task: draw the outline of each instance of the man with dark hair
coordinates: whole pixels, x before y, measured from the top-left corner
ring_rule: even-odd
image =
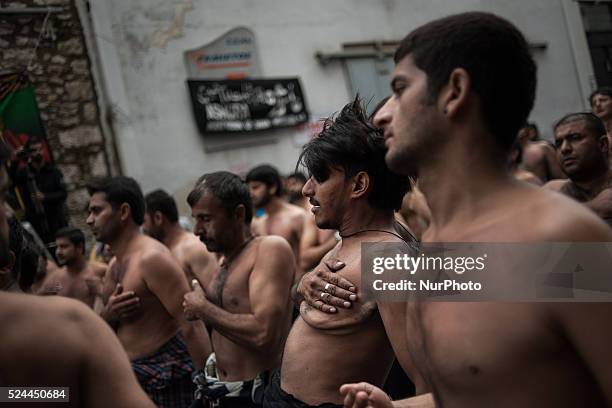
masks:
[[[354,296],[361,296],[361,242],[401,242],[414,240],[394,218],[394,210],[398,209],[409,186],[408,177],[395,175],[387,169],[384,159],[385,150],[382,132],[369,122],[358,98],[344,107],[338,116],[327,120],[321,133],[304,146],[299,162],[307,168],[311,176],[303,188],[303,194],[309,198],[318,228],[337,229],[343,238],[321,263],[337,258],[347,260],[346,265],[336,274],[354,283]],[[343,401],[337,390],[343,383],[365,379],[382,387],[394,359],[394,353],[384,328],[394,320],[390,314],[381,318],[374,300],[354,300],[352,308],[341,307],[335,314],[326,314],[300,302],[300,313],[291,330],[284,351],[281,371],[273,376],[272,382],[267,390],[264,407],[339,406]],[[320,297],[331,296],[320,287]],[[335,361],[333,369],[326,365],[325,361]]]
[[[103,294],[106,305],[101,315],[115,330],[129,357],[139,382],[155,403],[161,406],[189,406],[193,398],[191,378],[193,367],[201,368],[206,357],[210,352],[210,343],[205,329],[201,322],[188,322],[184,317],[181,305],[182,296],[190,290],[182,270],[165,245],[139,232],[144,219],[145,204],[141,189],[136,181],[127,177],[113,177],[99,180],[89,185],[90,198],[87,222],[97,240],[109,245],[116,258],[109,266],[104,282]]]
[[[554,180],[546,184],[545,187],[562,193],[584,204],[612,226],[612,173],[609,162],[609,142],[604,124],[598,117],[591,113],[573,113],[563,117],[555,124],[554,129],[558,160],[569,179],[565,180]]]
[[[528,123],[519,130],[517,138],[517,142],[520,148],[520,169],[533,174],[540,180],[544,182],[554,179],[563,179],[566,177],[560,167],[556,157],[554,148],[547,141],[533,141],[537,134],[537,125]]]
[[[603,87],[594,91],[590,96],[590,104],[594,114],[602,120],[606,129],[609,142],[609,151],[608,155],[612,158],[612,87]]]
[[[287,193],[289,203],[293,204],[305,209],[307,211],[311,210],[307,199],[302,193],[302,189],[307,180],[306,176],[301,172],[297,171],[290,174],[285,178],[285,189]]]
[[[188,232],[181,228],[176,203],[173,197],[166,192],[158,189],[149,193],[145,196],[146,210],[144,217],[143,232],[163,243],[169,250],[182,267],[190,284],[194,278],[200,281],[208,280],[218,267],[216,257],[209,252],[195,234]]]
[[[393,96],[374,118],[375,124],[384,128],[387,151],[385,158],[390,168],[404,174],[418,173],[419,183],[431,210],[431,224],[422,237],[424,242],[559,242],[578,241],[607,242],[612,240],[611,229],[590,211],[564,196],[516,182],[507,174],[506,157],[518,131],[525,122],[533,105],[536,86],[536,68],[523,35],[508,21],[488,13],[475,12],[455,15],[434,21],[416,29],[403,40],[395,56],[396,65],[392,77]],[[612,373],[609,368],[612,329],[609,323],[611,305],[606,303],[452,303],[414,300],[405,305],[405,320],[396,324],[405,325],[405,346],[439,406],[472,407],[513,406],[606,406],[612,403]],[[344,385],[341,389],[346,407],[391,407],[392,403],[378,388],[364,383]],[[514,78],[508,82],[498,78]]]
[[[66,227],[59,230],[56,234],[56,256],[61,267],[55,269],[46,276],[37,292],[38,295],[58,295],[76,299],[99,311],[102,305],[102,282],[107,268],[101,264],[89,262],[85,254],[85,236],[80,229],[72,227]]]
[[[83,304],[69,299],[43,299],[0,291],[0,324],[3,335],[0,351],[0,375],[3,387],[68,387],[70,391],[63,391],[69,402],[63,403],[68,407],[83,407],[152,408],[153,405],[138,385],[125,354],[115,336],[105,323]],[[9,259],[8,232],[6,222],[5,201],[9,183],[5,168],[8,157],[6,146],[0,142],[0,266],[4,266]]]
[[[282,192],[282,183],[280,175],[274,166],[267,165],[260,165],[250,170],[246,177],[246,182],[249,188],[254,208],[264,210],[264,215],[253,220],[252,227],[254,235],[277,235],[287,239],[294,253],[295,259],[299,261],[299,245],[307,212],[302,208],[286,202],[281,198]]]
[[[278,367],[291,320],[291,308],[290,289],[293,281],[295,261],[288,243],[282,238],[273,236],[253,237],[250,231],[252,215],[252,205],[247,185],[236,175],[226,172],[217,172],[203,175],[187,198],[196,222],[195,231],[209,251],[222,255],[221,266],[209,281],[194,281],[193,291],[185,296],[183,306],[188,319],[201,319],[212,327],[212,342],[215,353],[209,357],[205,370],[197,375],[195,381],[198,385],[197,398],[214,406],[227,407],[249,407],[260,406],[269,371]]]
[[[10,174],[13,182],[18,191],[25,210],[25,217],[32,225],[45,244],[53,241],[57,230],[67,225],[65,205],[67,194],[62,172],[45,158],[45,148],[44,141],[37,137],[31,137],[23,148],[17,150],[10,167]],[[24,165],[20,165],[21,160],[25,161]]]

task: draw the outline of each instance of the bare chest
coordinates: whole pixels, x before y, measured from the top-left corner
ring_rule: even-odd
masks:
[[[544,319],[538,305],[523,303],[481,303],[408,302],[406,315],[408,346],[416,365],[426,378],[440,387],[478,387],[501,381],[507,381],[509,373],[519,373],[529,369],[529,365],[562,351],[563,343],[549,328]]]
[[[205,289],[206,295],[209,300],[225,310],[232,312],[250,312],[249,280],[253,267],[253,258],[246,256],[233,262],[228,266],[223,266],[219,268],[210,282]]]

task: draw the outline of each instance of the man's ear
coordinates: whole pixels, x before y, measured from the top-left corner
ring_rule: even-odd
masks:
[[[131,208],[129,204],[127,203],[122,203],[119,208],[119,213],[121,222],[122,221],[127,221],[131,216],[130,211],[131,213]]]
[[[159,211],[155,211],[153,215],[153,224],[157,226],[160,226],[163,222],[163,216],[161,212]]]
[[[242,223],[244,223],[246,216],[246,208],[244,204],[239,204],[234,210],[233,216],[235,220],[239,221]]]
[[[599,147],[602,153],[604,153],[608,156],[610,141],[607,134],[606,134],[599,138]]]
[[[356,175],[352,177],[352,185],[351,198],[359,198],[365,195],[370,185],[370,178],[368,174],[364,171],[359,171]]]
[[[447,83],[440,92],[439,99],[439,103],[445,115],[449,118],[455,117],[465,106],[471,87],[471,78],[465,69],[461,68],[455,68],[450,75]]]

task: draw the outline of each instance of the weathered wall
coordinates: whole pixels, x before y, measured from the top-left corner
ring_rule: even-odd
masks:
[[[88,54],[83,39],[82,28],[74,3],[70,0],[24,0],[13,2],[3,2],[2,7],[25,7],[64,6],[64,12],[49,16],[49,22],[56,39],[44,34],[36,52],[34,52],[45,18],[44,14],[0,15],[0,71],[25,70],[31,60],[29,73],[37,98],[42,120],[47,132],[48,141],[57,164],[64,174],[69,192],[67,203],[73,224],[88,230],[84,223],[88,195],[84,186],[89,177],[109,175],[112,158],[105,150],[105,141],[100,126],[99,114]]]
[[[326,116],[339,109],[350,98],[345,71],[340,62],[321,66],[314,57],[316,51],[334,52],[340,50],[343,43],[383,40],[400,40],[408,31],[425,22],[452,13],[471,10],[482,10],[496,12],[517,24],[531,42],[547,42],[548,48],[534,53],[539,69],[538,95],[532,117],[549,136],[552,122],[566,112],[584,109],[589,62],[582,57],[588,54],[576,2],[569,0],[520,0],[509,2],[494,0],[308,0],[259,0],[255,2],[250,0],[109,0],[91,3],[92,17],[111,104],[117,113],[115,125],[117,140],[125,172],[141,181],[145,190],[161,187],[174,193],[185,189],[203,172],[222,169],[240,171],[262,162],[271,162],[288,172],[295,164],[302,141],[300,130],[288,129],[249,135],[253,139],[275,138],[265,145],[212,152],[206,151],[204,137],[196,130],[185,82],[187,75],[183,62],[183,51],[201,46],[236,26],[246,26],[254,30],[264,77],[300,76],[310,110],[314,118]],[[176,5],[188,8],[177,33],[161,46],[153,40],[172,27]],[[499,78],[511,82],[513,78]]]

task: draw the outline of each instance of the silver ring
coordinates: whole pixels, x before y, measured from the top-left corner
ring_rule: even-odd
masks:
[[[320,299],[323,300],[324,300],[324,295],[326,295],[326,293],[322,291],[321,291],[320,295]]]
[[[326,293],[331,285],[330,283],[327,283],[324,288],[324,290]]]

